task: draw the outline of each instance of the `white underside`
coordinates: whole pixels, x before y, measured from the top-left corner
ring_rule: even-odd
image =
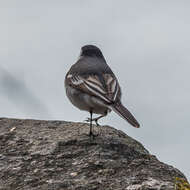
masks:
[[[96,96],[91,96],[78,90],[71,87],[72,86],[67,86],[66,89],[66,93],[68,97],[74,106],[78,107],[80,110],[84,110],[89,112],[91,109],[93,112],[94,113],[104,115],[106,113],[111,111],[107,105],[101,100],[95,97]]]

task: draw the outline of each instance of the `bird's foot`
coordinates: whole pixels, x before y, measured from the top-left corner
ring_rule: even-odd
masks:
[[[94,120],[97,126],[99,127],[100,126],[98,122],[98,119],[95,118]]]
[[[98,133],[97,131],[97,134],[93,134],[91,130],[90,134],[89,132],[89,136],[94,138],[95,137],[99,135],[101,135],[101,131],[100,124],[99,125],[98,121],[102,116],[94,118],[88,118],[84,121],[90,123],[94,121],[96,125]]]
[[[91,132],[93,131],[90,131],[89,134],[90,138],[95,139],[95,137],[96,137],[100,134],[95,134]]]
[[[91,118],[88,118],[83,121],[88,122],[94,121],[98,127],[99,126],[100,126],[98,122],[98,119],[100,118],[95,118],[91,120]]]
[[[88,118],[83,121],[87,122],[91,122],[91,118]],[[92,121],[93,121],[93,120],[92,119]]]

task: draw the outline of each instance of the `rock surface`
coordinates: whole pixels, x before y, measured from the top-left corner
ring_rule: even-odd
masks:
[[[50,121],[28,120],[12,119],[0,118],[0,190],[91,190],[139,190],[152,190],[156,189],[169,190],[174,190],[174,177],[186,179],[184,175],[178,170],[173,167],[159,161],[156,157],[152,155],[138,142],[120,131],[108,126],[102,126],[100,135],[94,139],[90,139],[87,135],[89,131],[89,125],[84,123],[77,123],[61,121]],[[96,131],[101,129],[94,128]]]

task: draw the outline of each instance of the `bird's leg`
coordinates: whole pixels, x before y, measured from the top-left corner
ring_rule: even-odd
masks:
[[[97,124],[95,125],[99,128],[99,132],[100,130],[100,126],[98,122],[98,120],[106,116],[107,115],[107,111],[105,114],[98,117],[91,119],[93,118],[88,118],[84,121],[89,122],[95,121],[94,122]],[[100,134],[100,132],[98,133]]]
[[[89,117],[90,121],[90,130],[89,135],[90,137],[93,136],[92,129],[92,114],[93,114],[91,110],[90,112],[90,119]]]
[[[102,115],[98,117],[92,119],[92,121],[95,121],[96,125],[99,126],[100,126],[98,122],[99,118],[100,120],[101,118],[106,116],[107,114],[103,115]]]
[[[98,124],[98,120],[101,119],[101,118],[106,116],[107,114],[108,113],[105,114],[100,116],[92,119],[93,118],[88,118],[85,120],[86,122],[95,121],[96,125],[99,126],[101,125]]]
[[[99,130],[98,129],[98,134],[101,134],[101,127],[98,122],[98,120],[106,116],[107,115],[107,111],[105,114],[93,119],[95,121],[96,125],[97,126]]]

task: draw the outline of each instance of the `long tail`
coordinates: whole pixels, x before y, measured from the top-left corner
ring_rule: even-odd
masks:
[[[126,107],[123,106],[121,102],[118,102],[112,105],[111,106],[112,110],[114,111],[120,116],[127,121],[133,126],[137,128],[141,127],[140,126],[140,125],[134,117],[129,111]]]

